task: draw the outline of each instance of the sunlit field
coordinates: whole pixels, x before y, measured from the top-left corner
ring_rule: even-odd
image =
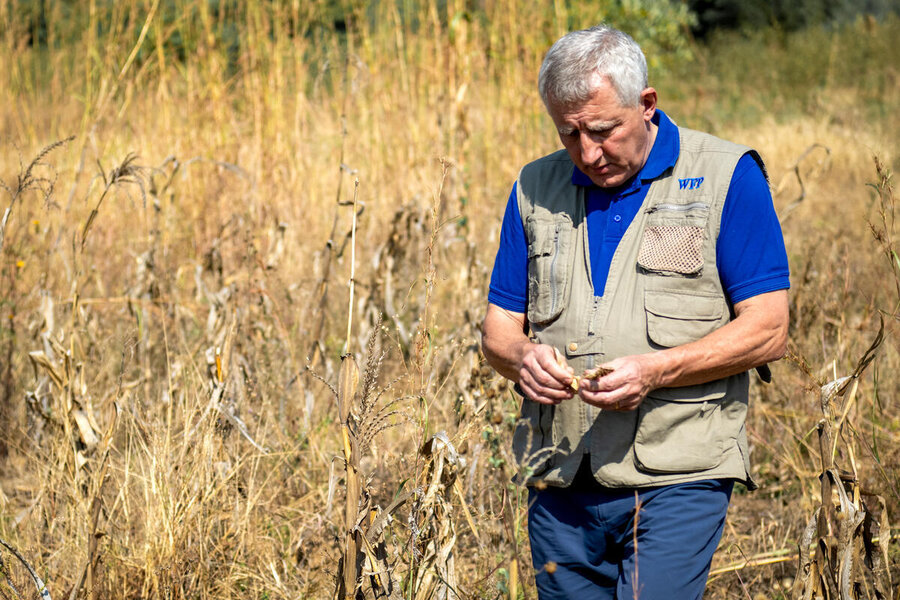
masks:
[[[757,148],[766,163],[792,269],[790,349],[768,385],[753,377],[748,433],[759,491],[737,488],[711,573],[706,598],[897,598],[900,579],[900,256],[891,173],[900,167],[900,20],[865,18],[829,27],[716,34],[701,43],[689,36],[690,15],[684,6],[496,0],[430,2],[133,0],[43,3],[0,2],[0,599],[41,598],[27,563],[53,599],[536,598],[526,525],[527,491],[514,486],[510,443],[520,401],[480,355],[480,326],[506,198],[520,166],[561,146],[535,88],[542,55],[562,33],[607,19],[643,44],[662,109],[678,123]]]

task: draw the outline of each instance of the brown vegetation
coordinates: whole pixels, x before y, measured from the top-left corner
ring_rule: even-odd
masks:
[[[510,436],[518,409],[515,395],[479,356],[479,329],[505,198],[519,166],[559,145],[534,89],[539,59],[557,34],[601,19],[596,9],[498,0],[472,12],[465,2],[352,4],[337,24],[332,2],[249,3],[216,12],[203,1],[96,3],[67,15],[68,3],[48,3],[45,47],[15,17],[16,3],[0,0],[0,407],[0,536],[32,564],[55,598],[327,598],[358,583],[367,598],[535,598],[525,524],[526,494],[511,484]],[[710,579],[708,598],[840,597],[887,598],[900,579],[900,475],[900,356],[897,346],[900,264],[890,171],[898,166],[897,22],[862,22],[839,29],[721,39],[699,48],[651,13],[646,43],[663,109],[680,123],[757,147],[768,166],[792,266],[790,357],[773,365],[774,383],[755,383],[748,431],[761,491],[737,494]],[[0,598],[29,598],[36,588],[18,560],[0,547]],[[65,23],[77,17],[85,26],[72,33]]]

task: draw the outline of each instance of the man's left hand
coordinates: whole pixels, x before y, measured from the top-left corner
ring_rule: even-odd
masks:
[[[606,410],[635,410],[649,392],[660,387],[677,387],[699,384],[733,375],[779,359],[786,353],[789,308],[787,290],[778,290],[751,297],[734,305],[736,319],[698,340],[683,345],[644,354],[621,357],[600,365],[613,371],[595,381],[581,378],[578,393],[585,402]]]
[[[657,378],[656,361],[652,353],[618,358],[601,366],[612,370],[612,372],[596,380],[581,378],[579,386],[579,395],[584,401],[601,409],[625,411],[635,410],[650,391],[658,387]]]

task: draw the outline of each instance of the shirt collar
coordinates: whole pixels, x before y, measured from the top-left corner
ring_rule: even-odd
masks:
[[[662,175],[666,170],[675,165],[680,151],[680,140],[677,125],[661,110],[657,109],[651,121],[658,126],[656,138],[646,161],[637,177],[633,178],[621,189],[624,191],[637,186],[639,180],[644,181],[654,179]],[[573,167],[572,184],[588,187],[594,186],[590,178],[576,167]]]

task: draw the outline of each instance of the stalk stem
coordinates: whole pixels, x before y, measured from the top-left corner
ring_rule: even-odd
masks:
[[[357,178],[354,183],[353,208],[351,235],[351,259],[350,264],[349,297],[347,332],[344,353],[348,352],[350,346],[352,326],[353,305],[355,282],[355,249],[358,201],[359,178]]]

